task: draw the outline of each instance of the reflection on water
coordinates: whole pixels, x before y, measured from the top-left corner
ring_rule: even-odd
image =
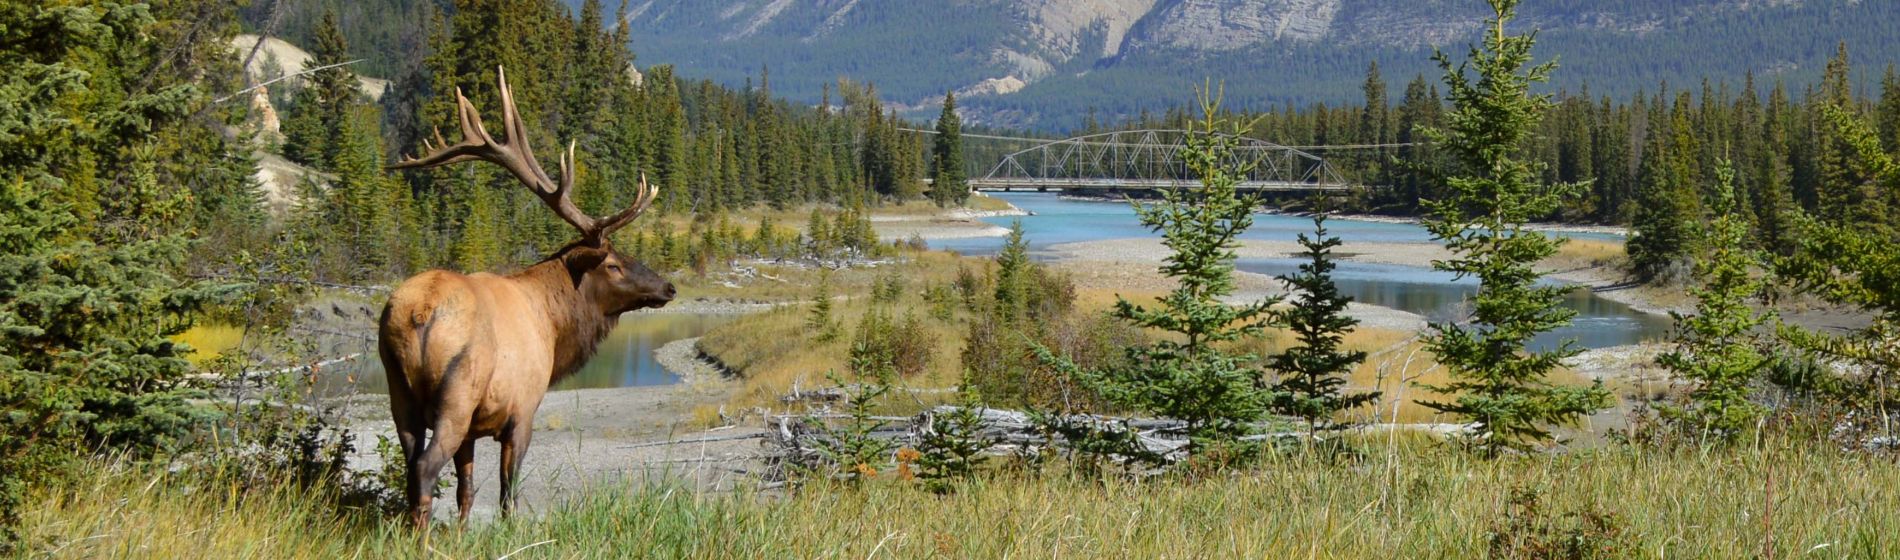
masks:
[[[680,380],[656,361],[654,351],[669,342],[698,336],[739,316],[728,314],[642,313],[624,315],[615,330],[601,342],[595,357],[578,372],[556,384],[551,390],[558,390],[666,385]],[[380,363],[371,351],[366,357],[325,370],[323,378],[325,392],[346,392],[387,393],[387,385]]]
[[[1453,282],[1451,274],[1418,267],[1341,262],[1335,277],[1342,291],[1360,302],[1389,307],[1423,315],[1435,322],[1457,320],[1469,313],[1465,301],[1476,292],[1475,280]],[[992,194],[1036,215],[985,219],[1003,227],[1020,218],[1033,252],[1063,243],[1158,236],[1139,224],[1131,206],[1124,202],[1101,202],[1066,199],[1053,194],[1023,193]],[[1572,292],[1565,304],[1579,312],[1571,325],[1537,338],[1534,346],[1547,349],[1567,338],[1575,338],[1581,348],[1597,348],[1635,343],[1664,337],[1671,323],[1666,317],[1644,314],[1581,289]],[[1329,219],[1327,229],[1347,242],[1346,252],[1354,242],[1431,243],[1430,233],[1418,225]],[[1311,218],[1261,213],[1243,238],[1288,241],[1312,229]],[[993,254],[1002,245],[1002,238],[930,240],[931,247],[978,255]],[[1239,262],[1240,270],[1275,275],[1293,272],[1298,263],[1291,259],[1268,259]],[[1619,239],[1605,234],[1562,234],[1577,238]],[[1053,256],[1042,252],[1041,259]]]

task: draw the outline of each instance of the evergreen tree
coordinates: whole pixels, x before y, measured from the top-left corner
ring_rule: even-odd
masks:
[[[218,119],[190,119],[195,112],[208,109],[201,86],[230,84],[202,81],[217,59],[207,55],[228,48],[217,31],[182,38],[168,28],[178,21],[148,5],[107,6],[13,3],[0,6],[0,78],[0,187],[0,518],[0,553],[14,552],[27,485],[52,482],[72,460],[96,452],[134,461],[167,454],[213,418],[214,411],[188,383],[187,347],[172,341],[208,305],[234,289],[184,279],[196,211],[192,191],[239,192],[249,187],[248,172],[231,164],[249,160],[228,155],[243,147],[223,144]],[[220,30],[233,14],[215,6],[199,15],[207,29]],[[168,48],[173,56],[164,60],[153,54]]]
[[[1408,84],[1398,114],[1396,142],[1408,145],[1398,148],[1397,157],[1403,174],[1395,186],[1401,191],[1397,196],[1399,202],[1407,208],[1415,208],[1419,201],[1437,197],[1430,189],[1433,153],[1430,146],[1420,142],[1422,129],[1437,126],[1441,106],[1436,94],[1422,74]]]
[[[297,94],[294,115],[286,124],[286,152],[294,161],[329,169],[341,147],[335,144],[344,134],[358,101],[356,78],[347,65],[312,72],[307,85]],[[344,63],[350,60],[349,46],[338,26],[334,12],[326,12],[315,30],[315,40],[308,67],[316,68]]]
[[[1534,352],[1526,348],[1534,336],[1566,324],[1576,313],[1560,305],[1567,287],[1537,285],[1536,263],[1556,253],[1559,242],[1523,228],[1523,222],[1554,210],[1573,189],[1559,185],[1544,190],[1532,182],[1541,172],[1538,165],[1520,159],[1523,143],[1550,104],[1548,97],[1530,94],[1531,84],[1545,81],[1555,66],[1549,63],[1529,67],[1534,36],[1506,34],[1505,26],[1514,16],[1518,0],[1489,0],[1494,12],[1482,47],[1472,46],[1468,61],[1456,65],[1442,52],[1434,56],[1443,70],[1453,108],[1446,129],[1429,129],[1427,136],[1453,159],[1457,169],[1446,181],[1447,197],[1427,202],[1432,215],[1425,225],[1455,256],[1433,264],[1437,269],[1480,280],[1470,324],[1444,323],[1433,324],[1425,342],[1453,380],[1431,389],[1453,397],[1447,402],[1423,402],[1428,407],[1464,418],[1475,424],[1468,440],[1491,457],[1509,449],[1525,449],[1549,437],[1545,424],[1570,422],[1607,405],[1609,395],[1600,383],[1590,387],[1557,387],[1545,379],[1563,358],[1577,353],[1570,341],[1552,351]],[[1466,71],[1476,71],[1475,83]]]
[[[1226,344],[1261,333],[1268,311],[1278,298],[1235,306],[1222,300],[1233,293],[1237,238],[1252,225],[1257,198],[1239,193],[1236,187],[1245,170],[1228,168],[1237,142],[1221,118],[1217,100],[1203,98],[1203,116],[1181,153],[1189,170],[1202,182],[1199,189],[1170,189],[1159,204],[1135,206],[1140,222],[1162,236],[1171,251],[1160,271],[1180,284],[1151,308],[1118,298],[1113,315],[1130,325],[1174,334],[1148,345],[1126,348],[1126,362],[1106,369],[1085,370],[1043,348],[1037,348],[1038,357],[1094,389],[1116,405],[1185,421],[1191,441],[1187,450],[1191,456],[1216,449],[1244,449],[1241,439],[1270,406],[1273,394],[1261,385],[1261,371],[1248,366],[1256,357],[1224,350]]]
[[[1668,135],[1652,134],[1650,144],[1645,153],[1636,210],[1632,222],[1634,237],[1627,242],[1626,249],[1637,277],[1643,281],[1675,282],[1688,260],[1694,245],[1696,219],[1687,198],[1692,192],[1685,183],[1689,181],[1687,167],[1669,147]]]
[[[969,195],[969,188],[964,167],[960,117],[956,112],[956,101],[953,92],[947,92],[943,104],[942,111],[937,121],[932,165],[933,175],[932,197],[940,207],[965,204]]]
[[[813,304],[806,320],[806,326],[813,335],[816,342],[829,342],[838,338],[839,334],[839,324],[834,318],[834,304],[830,291],[830,277],[829,272],[822,274],[816,291],[813,297]]]
[[[1882,91],[1877,110],[1877,126],[1883,146],[1891,154],[1900,155],[1900,73],[1896,73],[1895,65],[1889,64],[1882,80]]]
[[[1333,250],[1344,243],[1325,228],[1325,214],[1314,217],[1315,230],[1311,236],[1303,232],[1297,237],[1304,250],[1301,254],[1307,261],[1299,265],[1298,274],[1279,276],[1280,282],[1297,294],[1289,308],[1274,311],[1272,316],[1297,336],[1298,345],[1267,359],[1268,368],[1281,374],[1281,379],[1274,387],[1274,411],[1307,420],[1309,434],[1316,436],[1322,427],[1330,427],[1332,418],[1341,412],[1376,401],[1378,392],[1345,394],[1346,375],[1367,357],[1367,352],[1342,350],[1344,338],[1360,321],[1345,314],[1352,299],[1341,294],[1332,278],[1334,268]]]
[[[1759,258],[1745,243],[1747,210],[1732,197],[1734,173],[1731,162],[1722,159],[1717,169],[1716,195],[1721,216],[1711,223],[1707,257],[1698,261],[1695,273],[1702,284],[1690,292],[1699,300],[1694,316],[1671,312],[1677,326],[1676,348],[1660,357],[1658,362],[1681,378],[1696,383],[1686,404],[1661,406],[1663,417],[1678,423],[1694,434],[1721,440],[1732,440],[1753,426],[1765,409],[1748,398],[1751,385],[1768,361],[1751,338],[1753,330],[1769,318],[1753,311],[1747,302],[1760,292],[1764,283],[1752,274]]]
[[[1799,246],[1794,255],[1773,260],[1775,273],[1790,280],[1796,287],[1832,303],[1857,307],[1873,314],[1872,325],[1843,334],[1818,331],[1782,324],[1778,335],[1794,347],[1827,359],[1851,365],[1861,374],[1847,393],[1849,404],[1876,411],[1891,411],[1900,401],[1900,391],[1890,382],[1900,371],[1900,349],[1892,342],[1900,336],[1900,251],[1893,250],[1900,234],[1879,228],[1831,223],[1803,214],[1795,222]],[[1823,118],[1855,156],[1850,161],[1856,171],[1889,192],[1900,191],[1900,164],[1882,150],[1874,128],[1846,109],[1830,106],[1823,108]]]
[[[1032,281],[1024,229],[1021,220],[1016,220],[1012,224],[1004,245],[995,258],[997,265],[994,296],[994,315],[1003,323],[1013,325],[1016,321],[1024,318],[1029,305],[1028,299]]]
[[[1362,144],[1384,144],[1390,142],[1390,108],[1387,101],[1387,87],[1381,75],[1377,60],[1369,64],[1363,89],[1365,103],[1361,107],[1358,138]],[[1363,179],[1371,184],[1387,185],[1391,182],[1385,170],[1388,151],[1384,147],[1368,151],[1365,155],[1367,161]]]

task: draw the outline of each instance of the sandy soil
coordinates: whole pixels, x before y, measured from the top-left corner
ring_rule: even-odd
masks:
[[[1550,223],[1532,223],[1524,225],[1526,230],[1546,232],[1607,234],[1627,237],[1631,234],[1628,228],[1619,226],[1605,226]],[[1378,215],[1346,214],[1332,214],[1331,219],[1386,223],[1409,224],[1421,224],[1422,220],[1415,217],[1405,217]]]
[[[1160,238],[1131,238],[1059,244],[1050,247],[1049,251],[1057,254],[1060,260],[1158,263],[1169,254]],[[1449,258],[1451,254],[1438,245],[1407,243],[1353,243],[1342,248],[1335,254],[1342,260],[1371,263],[1423,267],[1430,267],[1433,260]],[[1294,256],[1304,249],[1294,240],[1244,240],[1235,252],[1243,259],[1285,258]]]
[[[967,209],[954,209],[935,215],[872,215],[869,219],[880,238],[886,240],[902,240],[915,236],[927,239],[959,239],[983,237],[1000,237],[1008,234],[1008,229],[981,221],[983,218],[1028,215],[1025,211],[1012,207],[1006,210],[986,211]]]

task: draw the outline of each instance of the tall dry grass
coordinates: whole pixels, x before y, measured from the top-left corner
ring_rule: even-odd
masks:
[[[333,511],[320,495],[279,488],[241,488],[133,469],[100,468],[68,486],[39,490],[26,513],[30,556],[64,558],[494,558],[510,554],[515,558],[1481,558],[1493,534],[1542,542],[1580,542],[1600,558],[1900,558],[1900,470],[1890,458],[1841,453],[1827,445],[1770,441],[1761,447],[1664,453],[1627,447],[1486,461],[1422,439],[1366,439],[1348,458],[1297,453],[1269,458],[1253,469],[1190,479],[1166,477],[1141,481],[1081,476],[1058,468],[1032,476],[1009,470],[939,497],[910,482],[882,479],[860,487],[811,486],[790,496],[749,491],[707,495],[674,485],[599,487],[528,518],[435,528],[428,549],[397,521]],[[1521,523],[1507,523],[1507,513],[1524,494],[1537,496],[1539,512],[1516,511]]]

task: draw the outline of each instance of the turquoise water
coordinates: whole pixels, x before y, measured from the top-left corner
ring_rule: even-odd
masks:
[[[1468,313],[1466,302],[1476,291],[1475,280],[1454,280],[1451,274],[1418,267],[1342,262],[1334,276],[1342,291],[1357,301],[1420,314],[1435,322],[1458,320]],[[1036,215],[985,219],[992,224],[1007,226],[1020,218],[1033,253],[1040,259],[1055,258],[1046,249],[1052,245],[1075,242],[1157,236],[1138,223],[1131,207],[1125,203],[1074,200],[1043,193],[1000,193],[992,194]],[[1581,348],[1597,348],[1637,343],[1666,337],[1671,323],[1667,317],[1646,314],[1580,289],[1572,292],[1565,304],[1579,313],[1571,325],[1538,338],[1535,347],[1548,348],[1573,338]],[[1352,242],[1430,242],[1430,234],[1418,225],[1357,221],[1337,219],[1328,221],[1328,228],[1348,243],[1339,251],[1350,252]],[[1243,238],[1290,241],[1313,227],[1310,218],[1261,213]],[[1002,245],[1002,238],[930,240],[931,247],[978,255],[993,254]],[[1237,263],[1240,270],[1271,275],[1292,273],[1299,262],[1294,259],[1254,259]],[[1611,237],[1600,234],[1565,234],[1582,239]]]

